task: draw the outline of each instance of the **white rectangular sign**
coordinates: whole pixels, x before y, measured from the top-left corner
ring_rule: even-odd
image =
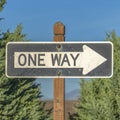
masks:
[[[10,76],[21,76],[26,77],[30,76],[34,77],[39,76],[45,77],[46,76],[54,77],[58,76],[57,72],[58,74],[60,72],[59,77],[65,77],[67,76],[74,77],[78,76],[83,77],[106,77],[106,73],[109,77],[112,75],[112,43],[108,42],[104,42],[92,43],[94,42],[88,43],[85,42],[81,43],[53,43],[26,43],[22,42],[16,43],[10,42],[12,43],[8,43],[7,48],[7,73],[13,74]],[[105,68],[108,67],[109,65],[109,68]]]
[[[15,55],[14,59],[15,63],[14,61],[14,67],[17,68],[74,68],[72,67],[76,68],[80,68],[80,64],[82,53],[78,52],[15,52],[14,57]]]

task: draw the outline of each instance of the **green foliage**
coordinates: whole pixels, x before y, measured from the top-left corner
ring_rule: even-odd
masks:
[[[87,81],[83,80],[81,81],[81,85],[80,96],[81,94],[79,101],[77,105],[77,116],[75,116],[75,119],[78,120],[110,120],[111,113],[107,111],[108,107],[110,107],[109,104],[109,97],[111,93],[110,94],[109,88],[110,84],[109,79],[99,79],[95,80],[91,80]]]
[[[39,85],[34,84],[35,79],[28,79],[12,78],[10,79],[6,77],[5,72],[5,56],[6,52],[5,51],[7,42],[18,41],[25,41],[25,36],[26,35],[22,34],[22,29],[21,25],[18,25],[14,32],[12,33],[10,33],[9,29],[7,32],[3,33],[1,33],[0,38],[0,120],[45,120],[49,119],[49,115],[47,111],[45,111],[45,103],[41,101],[41,96],[40,89]]]
[[[4,4],[5,6],[6,1],[7,0],[0,0],[0,11],[2,11]]]
[[[5,72],[6,46],[7,43],[10,42],[15,41],[13,42],[22,41],[26,41],[25,34],[22,34],[22,26],[20,25],[18,25],[13,33],[12,34],[9,30],[6,32],[0,32],[0,120],[50,120],[49,115],[49,111],[46,111],[45,108],[45,102],[41,101],[41,97],[40,86],[37,84],[35,84],[35,79],[29,79],[11,78],[11,79],[6,77]],[[6,0],[0,0],[0,11],[2,11],[3,7],[6,2]]]
[[[114,46],[114,73],[112,78],[93,79],[88,81],[84,80],[81,81],[81,85],[80,98],[78,103],[76,106],[76,114],[74,117],[75,120],[120,120],[120,37],[117,37],[117,36],[114,31],[108,34],[107,35],[106,40],[111,41],[113,42]]]
[[[107,36],[107,40],[109,40],[113,42],[114,46],[114,72],[113,70],[114,74],[113,77],[110,79],[112,86],[110,90],[111,90],[111,108],[113,115],[113,119],[111,120],[120,120],[120,37],[118,37],[114,31],[112,32],[108,35]]]

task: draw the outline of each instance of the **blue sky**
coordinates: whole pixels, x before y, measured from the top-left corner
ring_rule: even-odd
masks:
[[[5,19],[1,21],[1,25],[0,29],[4,31],[8,30],[9,28],[12,32],[20,22],[23,26],[23,33],[25,33],[27,38],[33,41],[52,41],[53,39],[53,26],[55,22],[60,21],[66,26],[66,41],[89,41],[104,40],[106,35],[106,32],[111,32],[109,31],[115,30],[118,35],[120,35],[120,14],[119,16],[120,8],[120,0],[34,0],[36,1],[30,0],[7,0],[7,4],[5,6],[4,11],[0,13],[0,17],[6,18]],[[52,96],[53,90],[53,86],[52,80],[46,79],[42,80],[38,80],[42,83],[42,91],[44,95],[49,98]],[[67,92],[77,88],[79,88],[79,79],[67,79],[66,82],[66,90]],[[51,93],[47,91],[46,90],[46,85],[51,91]],[[68,82],[70,83],[72,84],[68,84]]]

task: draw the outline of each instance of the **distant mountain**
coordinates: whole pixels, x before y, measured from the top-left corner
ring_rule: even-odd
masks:
[[[80,90],[78,89],[74,89],[76,90],[73,90],[65,94],[65,99],[68,100],[77,100],[79,98],[80,94]]]
[[[80,94],[80,90],[79,89],[75,89],[65,94],[65,99],[68,100],[77,100],[79,98]],[[53,100],[53,97],[52,96],[50,97],[43,95],[41,99],[44,100]]]

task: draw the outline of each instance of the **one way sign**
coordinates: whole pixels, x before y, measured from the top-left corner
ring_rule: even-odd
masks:
[[[55,43],[51,42],[52,43],[34,42],[11,42],[7,44],[7,48],[6,71],[6,75],[9,77],[34,77],[32,78],[41,77],[80,77],[89,78],[93,77],[95,78],[106,77],[111,77],[113,72],[112,73],[113,63],[113,46],[111,42],[59,42]]]

